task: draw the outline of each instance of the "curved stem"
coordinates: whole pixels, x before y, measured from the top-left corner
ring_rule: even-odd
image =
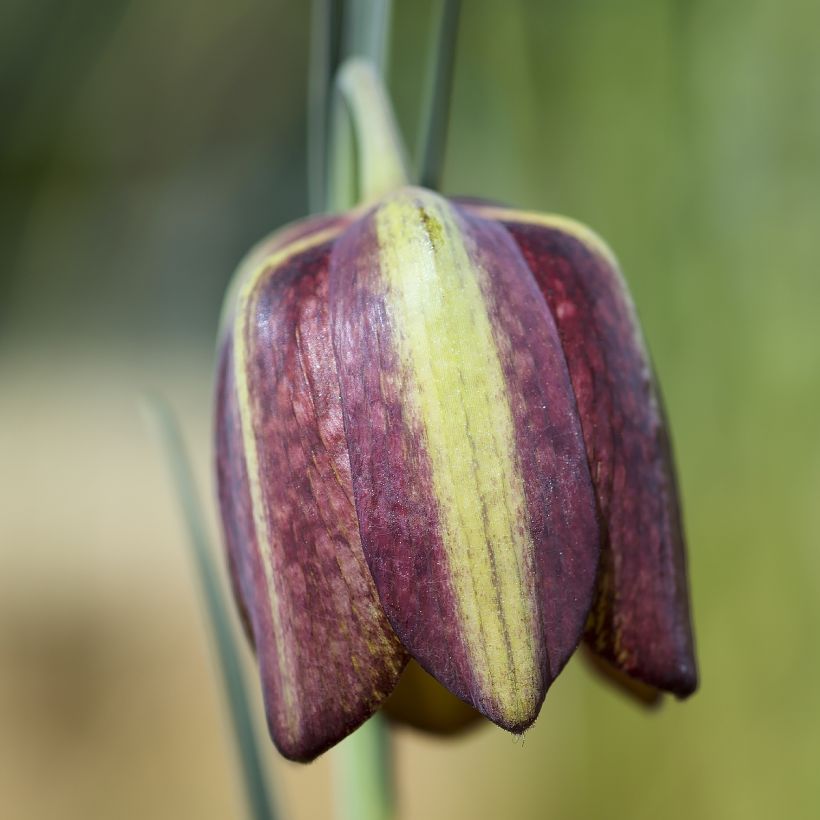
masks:
[[[349,58],[342,66],[336,79],[337,99],[334,113],[329,202],[332,209],[341,210],[351,207],[358,201],[369,202],[407,184],[409,180],[405,151],[388,96],[378,73],[372,63],[362,58]],[[350,128],[351,124],[356,152],[356,184],[350,183]],[[349,118],[345,124],[345,112]]]

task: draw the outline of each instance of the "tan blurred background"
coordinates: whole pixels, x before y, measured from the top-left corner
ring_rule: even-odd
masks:
[[[465,0],[444,189],[567,214],[594,225],[618,252],[643,318],[671,415],[686,512],[702,689],[690,702],[647,715],[601,686],[575,661],[557,682],[535,727],[521,741],[489,726],[448,744],[403,731],[395,735],[401,818],[813,818],[819,816],[820,531],[820,270],[820,6],[807,0],[645,0],[562,2]],[[307,4],[272,0],[194,3],[181,0],[4,0],[0,14],[0,818],[226,818],[243,816],[243,802],[210,644],[182,528],[159,453],[140,417],[138,397],[146,388],[164,391],[179,411],[212,515],[209,437],[212,349],[221,295],[236,260],[261,234],[306,212],[304,167]],[[413,142],[431,2],[396,1],[390,82],[407,136]],[[308,768],[283,763],[266,743],[269,769],[293,819],[329,817],[332,752]]]

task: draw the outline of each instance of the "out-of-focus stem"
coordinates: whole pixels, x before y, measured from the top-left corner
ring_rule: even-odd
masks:
[[[454,69],[460,4],[460,0],[441,0],[441,8],[430,54],[427,83],[418,142],[419,159],[418,164],[420,185],[436,190],[440,187],[445,154]]]
[[[337,820],[390,820],[394,811],[394,801],[390,746],[387,724],[381,714],[376,713],[372,718],[340,744],[332,753],[334,757],[334,779],[335,809]]]
[[[222,676],[236,742],[240,756],[241,769],[250,815],[255,820],[273,820],[277,817],[269,790],[255,731],[230,618],[198,498],[190,465],[176,418],[166,401],[156,396],[146,397],[145,406],[156,428],[166,458],[179,505],[188,531],[188,537],[215,643],[219,668]]]
[[[332,212],[342,212],[354,207],[358,200],[357,161],[355,139],[351,117],[346,105],[337,88],[334,94],[331,115],[330,139],[328,147],[328,159],[325,210]]]
[[[310,213],[318,213],[325,206],[326,188],[330,95],[334,79],[341,57],[342,0],[312,0],[311,13],[311,36],[308,93],[308,191]]]
[[[310,125],[308,143],[311,211],[328,210],[345,210],[358,202],[362,189],[356,170],[356,158],[353,153],[358,143],[358,126],[350,120],[356,116],[339,87],[338,65],[342,59],[359,58],[371,65],[379,82],[385,74],[389,56],[390,23],[392,15],[392,0],[313,0],[313,20],[312,24]]]
[[[347,0],[345,7],[344,34],[344,57],[360,57],[370,60],[381,77],[385,77],[389,58],[389,38],[392,13],[392,0]]]

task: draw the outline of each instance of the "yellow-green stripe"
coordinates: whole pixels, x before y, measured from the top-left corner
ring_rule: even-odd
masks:
[[[630,314],[635,343],[648,359],[647,348],[630,290],[627,286],[617,258],[607,243],[593,230],[581,222],[561,215],[524,211],[494,206],[470,206],[481,217],[511,224],[530,225],[556,230],[571,236],[610,265],[627,309]]]
[[[470,205],[469,209],[483,218],[504,222],[536,225],[561,231],[572,236],[588,247],[593,252],[602,257],[616,269],[619,268],[616,257],[605,241],[594,231],[584,224],[571,218],[555,214],[544,214],[536,212],[523,211],[495,206],[475,205]]]
[[[443,198],[422,189],[404,189],[378,207],[375,220],[386,303],[403,372],[407,375],[404,398],[406,411],[424,438],[440,520],[440,530],[463,636],[483,698],[490,698],[511,725],[530,719],[541,691],[540,642],[532,543],[528,525],[525,490],[516,455],[515,430],[502,363],[487,304],[487,273],[478,266],[458,216]]]
[[[253,419],[253,403],[248,378],[248,337],[251,324],[256,314],[255,306],[258,293],[257,286],[266,272],[281,266],[294,257],[335,237],[342,228],[334,226],[292,243],[262,261],[242,285],[239,293],[234,323],[234,352],[236,391],[257,546],[263,568],[277,656],[277,665],[282,698],[285,727],[292,741],[296,739],[301,709],[295,677],[285,645],[283,605],[287,600],[279,586],[273,555],[275,546],[272,542],[265,502],[256,436]]]

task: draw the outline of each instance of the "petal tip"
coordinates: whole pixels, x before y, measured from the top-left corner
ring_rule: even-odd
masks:
[[[670,683],[669,689],[678,699],[682,700],[687,698],[696,692],[700,683],[698,670],[693,658],[680,664],[677,670],[674,678]]]
[[[495,692],[486,700],[476,706],[486,718],[501,728],[514,734],[522,734],[534,723],[539,714],[545,698],[546,690],[544,686],[525,691],[518,689],[510,689]]]

